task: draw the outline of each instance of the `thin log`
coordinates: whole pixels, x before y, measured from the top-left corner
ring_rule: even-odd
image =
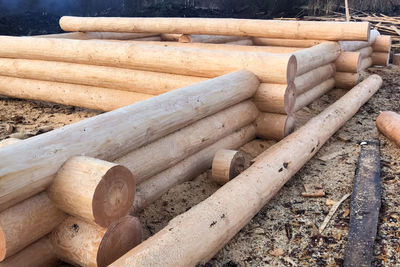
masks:
[[[51,240],[56,253],[59,258],[67,262],[84,267],[93,266],[104,267],[115,261],[121,256],[137,245],[142,241],[142,228],[138,219],[134,217],[129,216],[122,218],[115,222],[106,229],[96,225],[93,225],[79,219],[70,216],[59,225],[51,234]]]
[[[295,119],[293,115],[289,115],[270,113],[261,113],[256,120],[255,124],[256,126],[256,133],[257,137],[262,138],[268,140],[277,140],[277,141],[281,140],[287,136],[294,131],[295,125]]]
[[[390,53],[386,52],[373,52],[371,56],[373,64],[373,65],[382,66],[387,66],[389,65]]]
[[[372,66],[373,65],[373,61],[371,57],[367,57],[367,58],[362,59],[360,67],[360,71],[364,70]]]
[[[357,85],[360,81],[360,74],[358,73],[338,72],[336,72],[335,76],[336,88],[345,89],[350,89]]]
[[[12,97],[58,103],[59,104],[75,106],[104,111],[110,111],[142,101],[153,97],[153,95],[137,93],[83,85],[62,83],[19,78],[0,76],[0,94]]]
[[[390,111],[385,111],[380,113],[380,114],[376,120],[376,124],[378,129],[382,133],[388,138],[393,141],[400,147],[400,115],[397,113]]]
[[[136,188],[135,183],[135,179],[131,172],[125,167],[112,163],[88,157],[80,156],[76,156],[68,160],[60,169],[57,173],[55,178],[48,190],[49,197],[59,209],[69,214],[90,222],[93,222],[103,227],[108,227],[111,223],[128,214],[133,203]]]
[[[213,159],[212,166],[212,180],[218,184],[223,185],[233,179],[245,170],[245,160],[243,155],[239,151],[224,149],[220,149],[222,150],[217,151]]]
[[[379,218],[379,212],[381,205],[381,192],[380,177],[381,173],[380,160],[380,146],[379,141],[369,141],[365,144],[363,144],[361,150],[357,165],[353,188],[350,212],[350,227],[348,235],[348,240],[344,258],[344,266],[371,266],[374,257],[373,253]]]
[[[109,266],[149,266],[156,265],[162,260],[163,266],[193,266],[199,263],[205,263],[215,254],[243,227],[253,218],[257,213],[303,165],[309,161],[328,139],[354,115],[363,104],[369,100],[382,84],[382,79],[376,75],[372,75],[320,114],[312,119],[301,128],[281,142],[275,145],[263,153],[256,162],[236,178],[225,185],[204,201],[170,221],[166,227],[126,254]]]
[[[185,34],[202,34],[219,35],[242,36],[268,37],[273,38],[312,39],[335,40],[353,40],[368,41],[370,24],[366,22],[329,22],[289,21],[267,20],[233,19],[215,18],[133,18],[79,17],[73,17],[65,16],[60,19],[60,25],[63,30],[68,31],[86,31],[135,32],[170,33]]]
[[[357,52],[341,52],[339,56],[335,61],[336,71],[341,72],[351,72],[355,73],[359,71],[360,69],[362,57],[361,59],[361,53]]]
[[[65,214],[57,208],[48,197],[46,193],[41,193],[18,204],[0,213],[0,261],[15,254],[23,249],[30,244],[38,240],[49,233],[65,219]]]
[[[356,41],[352,40],[350,41],[339,41],[340,46],[341,44],[341,49],[344,51],[354,51],[370,46],[372,46],[380,34],[379,31],[375,30],[371,30],[370,32],[370,36],[368,41]]]
[[[296,77],[295,82],[294,80],[296,91],[296,95],[299,95],[313,88],[328,79],[335,76],[336,70],[335,64],[331,63],[317,68],[304,74],[300,76]]]
[[[135,149],[180,129],[192,123],[251,97],[259,87],[259,82],[252,72],[244,71],[240,71],[183,88],[178,91],[174,91],[110,112],[93,117],[35,137],[24,140],[16,144],[0,149],[0,208],[2,210],[43,190],[51,183],[53,176],[65,161],[76,155],[84,155],[105,160],[112,161]],[[36,152],[40,150],[40,157]]]
[[[370,57],[373,52],[373,48],[371,46],[367,46],[369,47],[362,48],[358,50],[355,51],[358,52],[359,52],[361,56],[361,58],[364,58],[362,59],[369,57]]]
[[[283,39],[263,38],[254,37],[252,38],[254,45],[267,46],[273,46],[292,47],[296,47],[307,48],[326,42],[326,40],[315,40],[295,39]]]
[[[284,84],[270,84],[262,83],[253,98],[253,100],[259,110],[263,112],[275,113],[286,114],[292,114],[296,100],[296,89],[294,83]]]
[[[389,35],[382,35],[377,37],[375,42],[373,43],[372,47],[375,53],[376,52],[390,53],[391,49],[392,41],[392,37]]]
[[[70,32],[66,33],[55,34],[39,35],[33,36],[31,37],[40,38],[56,38],[86,40],[94,39],[111,40],[131,40],[139,38],[152,37],[157,35],[158,34],[150,33],[127,33],[107,32]]]
[[[400,54],[398,53],[396,54],[394,54],[393,57],[393,65],[395,65],[400,66]]]
[[[209,43],[220,44],[235,41],[246,39],[248,37],[235,36],[215,35],[196,35],[185,34],[181,35],[178,41],[184,43]]]
[[[207,117],[151,143],[133,151],[114,161],[128,168],[135,174],[137,185],[157,174],[173,166],[193,154],[209,146],[239,129],[253,122],[257,117],[259,113],[255,105],[250,101],[245,101],[212,115]],[[175,144],[173,149],[171,149],[171,144]]]
[[[21,37],[0,37],[0,57],[32,59],[40,60],[59,61],[92,65],[100,65],[143,70],[184,75],[212,78],[242,69],[246,69],[253,72],[264,82],[273,83],[286,83],[294,80],[296,73],[296,58],[290,54],[280,55],[269,53],[261,53],[234,51],[220,51],[204,49],[173,47],[167,47],[160,45],[147,45],[142,42],[108,42],[93,40],[88,41],[80,40],[56,39]],[[237,47],[232,45],[229,47]]]
[[[150,37],[145,37],[139,38],[135,38],[134,41],[162,41],[161,37],[159,36],[154,36]],[[128,42],[131,40],[127,40]]]
[[[254,139],[256,131],[255,127],[251,124],[205,148],[202,150],[186,158],[172,167],[158,174],[142,183],[138,186],[132,211],[135,214],[152,203],[171,188],[176,185],[192,179],[196,177],[200,174],[208,170],[212,165],[212,160],[216,152],[221,149],[237,149]]]
[[[297,96],[296,102],[294,110],[296,112],[306,106],[307,106],[313,102],[317,99],[324,95],[328,92],[335,87],[335,80],[334,78],[330,78],[313,88],[307,91],[302,94]]]

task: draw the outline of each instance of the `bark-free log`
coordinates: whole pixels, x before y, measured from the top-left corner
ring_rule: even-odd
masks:
[[[183,88],[113,111],[109,112],[22,141],[11,146],[0,149],[0,211],[43,190],[51,183],[53,176],[65,161],[76,155],[84,155],[105,160],[112,161],[135,149],[180,129],[198,120],[218,112],[253,96],[259,85],[259,81],[250,71],[240,71]]]
[[[400,66],[400,54],[398,53],[399,54],[394,54],[393,57],[393,65],[395,65]]]
[[[0,264],[1,267],[54,267],[60,265],[60,261],[55,254],[54,249],[48,236],[45,236],[36,242],[28,246],[21,251],[14,255],[6,259],[2,262]]]
[[[355,73],[359,71],[360,70],[361,60],[362,60],[361,55],[359,52],[341,52],[339,56],[335,61],[336,71],[341,72],[351,72]]]
[[[392,37],[389,35],[380,35],[382,36],[378,36],[372,46],[372,47],[375,53],[376,52],[390,53],[391,49],[392,41]]]
[[[245,40],[241,40],[235,41],[227,42],[224,44],[237,45],[246,45],[250,46],[254,44],[253,43],[252,39],[243,39]]]
[[[382,83],[382,79],[376,75],[372,75],[319,115],[313,118],[301,128],[281,142],[272,147],[259,156],[257,161],[240,175],[225,185],[204,201],[170,221],[167,226],[119,259],[111,265],[112,267],[125,266],[149,266],[156,265],[162,262],[162,266],[193,266],[199,263],[205,263],[215,254],[243,227],[253,218],[257,213],[303,165],[309,161],[327,140],[355,114],[358,110],[378,89]]]
[[[253,98],[253,100],[259,110],[263,112],[289,114],[293,114],[294,107],[296,100],[296,89],[294,83],[284,84],[270,84],[262,83]]]
[[[294,131],[295,125],[295,119],[293,115],[289,115],[270,113],[260,113],[255,123],[256,127],[256,133],[257,137],[262,138],[268,140],[277,140],[277,141],[281,140]]]
[[[364,70],[372,66],[373,65],[373,61],[371,57],[367,57],[363,59],[362,59],[360,67],[360,71],[363,70]]]
[[[0,143],[0,148],[8,145],[14,144],[20,141],[20,139],[16,138],[9,138],[7,139],[1,140]]]
[[[34,242],[49,233],[59,224],[65,219],[65,214],[57,208],[48,197],[46,193],[41,193],[18,204],[0,213],[0,261],[19,252],[28,245]]]
[[[44,101],[57,103],[65,105],[69,105],[104,111],[109,111],[148,99],[154,96],[153,95],[130,92],[105,88],[74,84],[44,81],[28,79],[24,79],[4,76],[0,76],[0,94],[18,98]]]
[[[296,78],[294,82],[296,90],[296,94],[299,95],[313,88],[328,79],[334,76],[336,72],[335,64],[331,63],[317,68],[302,75],[297,77]]]
[[[357,52],[359,52],[361,57],[361,58],[365,59],[364,58],[370,57],[373,52],[373,50],[371,46],[367,46],[369,47],[362,48],[358,50],[354,51]]]
[[[247,37],[238,36],[234,36],[214,35],[192,35],[184,34],[179,38],[179,42],[186,43],[212,43],[219,44],[224,43],[246,39]]]
[[[44,38],[62,38],[69,39],[88,40],[92,39],[115,40],[130,40],[147,37],[156,36],[156,34],[152,33],[127,33],[107,32],[70,32],[66,33],[57,34],[39,35],[33,36],[31,37]]]
[[[49,197],[55,204],[60,209],[69,214],[90,222],[94,222],[103,227],[107,227],[116,220],[127,215],[133,203],[136,188],[134,176],[126,167],[105,161],[83,156],[77,156],[68,160],[60,169],[57,173],[55,178],[48,190]]]
[[[210,168],[212,164],[212,160],[216,152],[221,149],[237,149],[254,139],[256,131],[255,126],[251,124],[239,130],[196,153],[186,158],[172,167],[160,173],[140,184],[137,188],[134,204],[132,212],[136,213],[152,203],[171,188],[176,185],[192,179],[196,177]]]
[[[336,88],[345,89],[350,89],[355,86],[360,82],[360,74],[358,73],[338,72],[336,72],[335,76]]]
[[[147,45],[142,42],[106,42],[93,40],[89,41],[22,37],[0,37],[0,57],[34,59],[98,65],[110,66],[144,70],[212,78],[242,69],[246,69],[253,72],[264,82],[275,83],[286,83],[294,80],[297,68],[295,56],[290,55],[280,55],[269,53],[261,53],[234,51],[223,51],[165,46],[159,45]],[[236,47],[232,45],[228,47]]]
[[[212,166],[212,180],[218,184],[223,185],[233,179],[242,172],[244,171],[245,167],[245,160],[243,155],[239,151],[224,149],[220,149],[222,150],[217,151],[213,159]]]
[[[395,142],[399,147],[400,145],[400,115],[394,112],[390,111],[383,111],[385,112],[381,112],[376,121],[377,128],[387,137],[391,140]]]
[[[107,266],[116,260],[125,253],[139,244],[142,240],[142,228],[138,219],[134,217],[129,216],[122,218],[115,222],[106,229],[96,225],[93,225],[79,219],[70,216],[55,229],[51,235],[51,240],[58,257],[67,262],[85,267],[90,267],[94,266],[103,267]]]
[[[206,80],[207,78],[171,74],[165,73],[145,71],[103,66],[79,64],[62,62],[22,59],[0,58],[0,75],[28,79],[85,85],[133,92],[154,95],[160,94]]]
[[[371,56],[373,64],[373,65],[382,66],[388,66],[389,64],[390,53],[386,52],[373,52]]]
[[[372,46],[376,40],[380,35],[379,31],[375,30],[371,30],[370,33],[370,35],[368,41],[339,41],[340,46],[341,44],[341,49],[344,51],[355,51],[365,47]]]
[[[335,87],[335,78],[331,78],[327,80],[318,85],[311,89],[297,96],[294,111],[296,112],[302,108],[308,105],[328,92]]]
[[[307,48],[326,42],[326,40],[315,40],[295,39],[283,39],[263,38],[254,37],[252,38],[254,45],[268,46],[272,46],[293,47],[298,47]]]
[[[134,174],[138,184],[166,169],[171,167],[191,155],[211,145],[217,141],[231,134],[235,131],[253,122],[257,117],[259,112],[254,104],[250,101],[245,101],[196,122],[182,129],[142,147],[137,149],[114,161],[124,166],[131,170]]]
[[[354,40],[367,41],[369,34],[369,23],[365,22],[333,22],[289,21],[267,20],[233,19],[215,18],[128,18],[84,17],[86,18],[65,16],[60,19],[60,25],[63,30],[68,31],[86,31],[135,32],[169,33],[219,35],[246,36],[281,38],[304,39],[343,40]]]

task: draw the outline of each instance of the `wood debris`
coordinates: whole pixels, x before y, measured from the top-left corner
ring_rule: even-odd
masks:
[[[304,184],[305,192],[302,192],[302,196],[305,197],[321,197],[325,196],[325,193],[321,184]]]

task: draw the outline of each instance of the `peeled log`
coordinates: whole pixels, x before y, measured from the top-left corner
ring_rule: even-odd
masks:
[[[245,161],[244,157],[239,151],[224,149],[220,149],[222,150],[217,151],[214,157],[212,164],[212,180],[218,184],[223,185],[233,179],[242,172],[244,171],[245,165],[244,167]]]
[[[153,266],[162,262],[163,266],[193,266],[199,263],[205,263],[214,255],[243,227],[255,216],[293,175],[318,152],[322,145],[355,114],[358,110],[378,89],[382,83],[382,79],[376,75],[372,75],[319,115],[313,118],[301,128],[284,140],[278,143],[260,155],[257,161],[241,174],[221,188],[208,198],[170,221],[167,226],[109,266],[115,267],[122,266]]]
[[[0,213],[0,225],[1,229],[0,236],[0,261],[15,254],[23,249],[30,244],[41,238],[50,232],[65,219],[65,214],[57,208],[48,197],[46,193],[41,193],[18,204]]]
[[[373,64],[373,65],[382,66],[388,66],[389,64],[390,53],[384,52],[373,52],[371,56]]]
[[[373,65],[373,61],[371,57],[367,57],[367,58],[362,59],[361,63],[360,70],[364,70],[372,66]]]
[[[136,188],[135,183],[135,179],[131,172],[125,167],[112,163],[92,158],[81,156],[76,156],[68,160],[60,169],[57,173],[55,178],[48,190],[49,197],[59,209],[69,214],[90,222],[94,222],[103,227],[107,227],[113,222],[124,216],[128,215],[130,208],[133,203]]]
[[[341,52],[339,56],[335,61],[336,71],[341,72],[351,72],[355,73],[359,71],[360,70],[361,60],[362,60],[361,55],[359,52]]]
[[[400,54],[394,54],[393,57],[393,65],[395,65],[400,66]]]
[[[3,76],[0,76],[0,94],[13,97],[25,99],[37,100],[56,103],[65,105],[69,105],[104,111],[109,111],[148,99],[154,96],[152,95],[144,94],[111,89],[82,85],[63,83],[27,79],[23,79]]]
[[[128,33],[106,32],[69,32],[67,33],[53,34],[32,36],[32,37],[43,38],[62,38],[69,39],[88,40],[93,39],[114,40],[130,40],[140,38],[148,37],[152,36],[156,36],[156,34],[152,33]]]
[[[0,211],[43,190],[51,183],[53,176],[65,161],[76,155],[83,155],[110,161],[120,157],[135,149],[176,131],[194,122],[252,97],[259,86],[259,81],[250,71],[240,71],[183,88],[125,107],[90,118],[40,135],[0,149]]]
[[[8,145],[14,144],[20,141],[20,139],[16,138],[7,138],[9,139],[4,139],[0,141],[0,148]]]
[[[134,204],[132,211],[134,213],[138,212],[152,203],[174,186],[194,178],[206,171],[212,166],[212,160],[216,152],[221,149],[237,149],[248,142],[252,141],[256,136],[256,130],[254,125],[252,124],[247,126],[226,137],[225,137],[200,151],[186,158],[172,167],[141,183],[137,188]]]
[[[371,46],[369,46],[355,51],[355,52],[359,52],[361,56],[362,59],[369,57],[370,57],[373,52],[373,50]]]
[[[54,249],[48,236],[46,236],[38,241],[28,246],[24,249],[16,254],[8,258],[2,262],[0,264],[1,267],[43,267],[60,266],[60,261],[54,253]]]
[[[296,78],[294,82],[296,90],[296,95],[299,95],[313,88],[328,79],[334,76],[336,72],[336,69],[335,64],[331,63],[317,68],[297,77]]]
[[[65,31],[86,31],[135,32],[166,33],[191,34],[200,34],[240,36],[248,36],[278,38],[307,39],[342,40],[357,40],[364,41],[368,40],[369,34],[369,23],[365,22],[332,22],[298,21],[261,20],[241,19],[209,18],[121,18],[93,17],[77,17],[65,16],[60,19],[60,26]]]
[[[376,124],[378,129],[382,133],[388,138],[393,141],[400,147],[400,115],[394,112],[390,111],[385,111],[380,113],[380,114],[376,120]]]
[[[245,101],[196,122],[149,144],[137,149],[114,161],[124,166],[131,170],[135,175],[137,184],[138,184],[159,173],[173,166],[193,154],[211,145],[217,141],[231,134],[241,128],[253,122],[257,117],[259,112],[252,101]],[[171,144],[174,144],[174,149],[171,149]]]
[[[360,82],[360,74],[358,73],[338,72],[336,72],[335,77],[336,88],[345,89],[350,89],[355,86]]]
[[[328,92],[335,87],[335,80],[334,78],[330,78],[313,88],[307,91],[302,94],[297,96],[296,102],[294,110],[296,112],[306,106],[307,106]]]
[[[257,137],[262,138],[268,140],[277,140],[277,141],[281,140],[294,131],[295,125],[295,119],[293,115],[287,115],[271,113],[261,113],[256,120],[255,124],[256,126],[256,133]]]
[[[272,46],[293,47],[298,47],[307,48],[326,42],[326,40],[315,40],[295,39],[283,39],[263,38],[254,37],[252,38],[254,45],[268,46]]]
[[[372,47],[375,53],[376,52],[390,53],[391,49],[392,41],[392,37],[389,35],[380,35],[382,36],[378,36],[372,46]]]
[[[136,246],[142,241],[142,228],[138,218],[127,216],[115,222],[106,229],[96,225],[89,224],[79,219],[73,217],[69,217],[54,230],[51,235],[51,240],[58,257],[67,262],[84,267],[94,266],[105,267]]]
[[[186,43],[213,43],[218,44],[235,41],[241,40],[246,38],[248,37],[235,36],[215,35],[192,35],[184,34],[180,36],[179,41],[179,42]]]
[[[253,100],[259,110],[263,112],[275,113],[286,114],[292,114],[296,100],[296,89],[294,83],[284,84],[270,84],[262,83],[253,98]]]
[[[54,82],[77,84],[105,88],[127,91],[145,94],[156,95],[160,94],[206,80],[208,78],[203,78],[197,77],[155,72],[128,69],[112,67],[80,64],[62,62],[37,60],[19,59],[0,58],[0,75],[26,79],[43,80]]]
[[[224,44],[237,45],[247,45],[251,46],[253,45],[253,41],[250,39],[244,39],[242,40],[227,42]]]
[[[296,73],[296,58],[290,54],[280,55],[269,53],[261,53],[234,51],[218,51],[214,50],[176,47],[157,45],[148,45],[141,42],[109,42],[93,40],[88,41],[80,40],[19,37],[4,37],[0,38],[0,57],[58,61],[84,64],[109,66],[185,75],[212,78],[232,72],[244,69],[254,72],[263,82],[274,83],[286,83],[294,80]]]
[[[341,44],[341,49],[344,51],[354,51],[370,46],[372,46],[376,40],[380,35],[379,31],[378,31],[374,29],[370,31],[370,35],[368,41],[339,41],[340,46]]]

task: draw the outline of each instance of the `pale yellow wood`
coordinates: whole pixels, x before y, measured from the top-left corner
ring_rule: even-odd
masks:
[[[390,53],[386,52],[373,52],[371,55],[372,60],[373,64],[373,65],[382,66],[388,66],[389,64]]]
[[[307,106],[328,92],[335,87],[335,80],[334,78],[330,78],[320,84],[309,90],[297,96],[296,102],[294,110],[297,111],[306,106]]]
[[[295,39],[281,39],[267,38],[263,38],[253,37],[252,39],[254,44],[256,45],[271,46],[292,47],[298,47],[307,48],[326,42],[326,40],[315,40]]]
[[[379,114],[379,115],[376,120],[376,125],[380,132],[385,135],[388,139],[392,140],[396,145],[400,147],[400,116],[398,113],[391,111],[384,111]]]
[[[318,151],[337,130],[341,128],[378,89],[382,83],[382,79],[378,75],[373,75],[324,111],[312,119],[283,141],[276,144],[259,156],[257,161],[241,174],[218,190],[208,198],[172,220],[161,230],[112,264],[111,267],[128,266],[153,266],[162,262],[162,266],[192,266],[205,263],[211,258],[224,246],[264,207],[292,176],[296,174]]]
[[[336,71],[341,72],[352,72],[356,73],[360,70],[361,60],[362,60],[361,53],[357,52],[341,52],[339,56],[335,61]]]
[[[194,122],[223,110],[253,96],[259,85],[259,80],[249,71],[238,71],[237,72],[183,88],[113,111],[109,112],[60,128],[0,149],[0,211],[42,190],[51,183],[53,176],[65,161],[76,155],[84,155],[105,160],[112,161],[135,149],[176,131]]]
[[[150,37],[146,37],[132,39],[135,41],[162,41],[161,37],[159,36],[154,36]],[[131,40],[127,40],[128,42]]]
[[[350,89],[357,85],[360,81],[360,74],[358,73],[338,72],[336,72],[335,77],[335,84],[336,88],[345,89]]]
[[[233,106],[196,122],[182,129],[135,150],[114,161],[128,168],[135,174],[137,185],[157,174],[173,166],[193,154],[211,145],[217,141],[231,134],[237,130],[253,122],[257,117],[259,112],[253,102],[248,100]]]
[[[40,35],[33,36],[31,37],[44,38],[58,38],[73,39],[86,40],[93,39],[114,40],[129,40],[141,38],[157,36],[153,33],[128,33],[106,32],[69,32],[67,33],[54,34]]]
[[[347,41],[339,41],[340,46],[341,44],[341,49],[344,51],[354,51],[370,46],[374,45],[373,44],[380,35],[379,31],[378,31],[374,29],[370,31],[370,35],[368,41],[353,41],[355,40]]]
[[[4,139],[0,141],[0,148],[8,145],[14,144],[20,141],[20,139],[16,138],[7,138],[9,139]]]
[[[249,45],[249,46],[253,45],[253,43],[252,39],[245,39],[241,40],[228,42],[226,42],[226,44],[235,45]]]
[[[235,41],[246,39],[247,37],[236,36],[216,35],[196,35],[185,34],[181,35],[178,41],[182,43],[209,43],[220,44]]]
[[[317,68],[297,77],[296,78],[294,82],[296,90],[296,94],[299,95],[313,88],[321,83],[327,79],[328,79],[334,76],[336,72],[336,69],[335,64],[331,63]]]
[[[255,123],[256,127],[256,133],[257,137],[262,138],[268,140],[277,140],[277,141],[281,140],[294,131],[295,123],[295,119],[293,115],[278,114],[272,113],[260,113]]]
[[[370,57],[373,52],[373,50],[371,46],[367,46],[369,47],[365,47],[355,51],[358,52],[359,52],[362,58],[363,59],[369,57]]]
[[[360,70],[364,70],[372,66],[373,65],[373,61],[371,57],[367,57],[363,59],[362,59],[361,63]]]
[[[374,51],[375,52],[379,52],[390,53],[391,49],[392,41],[392,37],[389,35],[382,35],[377,37],[375,42],[373,43],[372,47]]]
[[[217,151],[213,159],[212,166],[212,181],[213,181],[221,185],[223,185],[233,179],[242,172],[244,171],[245,165],[244,157],[239,151],[224,149],[222,149]]]
[[[395,65],[399,66],[400,64],[400,54],[394,54],[393,57],[393,65]]]
[[[331,22],[297,21],[263,20],[239,19],[211,18],[121,18],[93,17],[71,17],[65,16],[60,19],[60,25],[63,30],[68,31],[91,31],[130,32],[172,33],[183,34],[205,34],[216,35],[249,36],[279,38],[304,39],[343,40],[354,40],[367,41],[369,34],[369,23],[365,22]]]
[[[272,84],[262,83],[253,98],[253,100],[259,110],[263,112],[275,113],[286,114],[292,114],[293,112],[296,99],[296,89],[294,83],[284,84]]]

